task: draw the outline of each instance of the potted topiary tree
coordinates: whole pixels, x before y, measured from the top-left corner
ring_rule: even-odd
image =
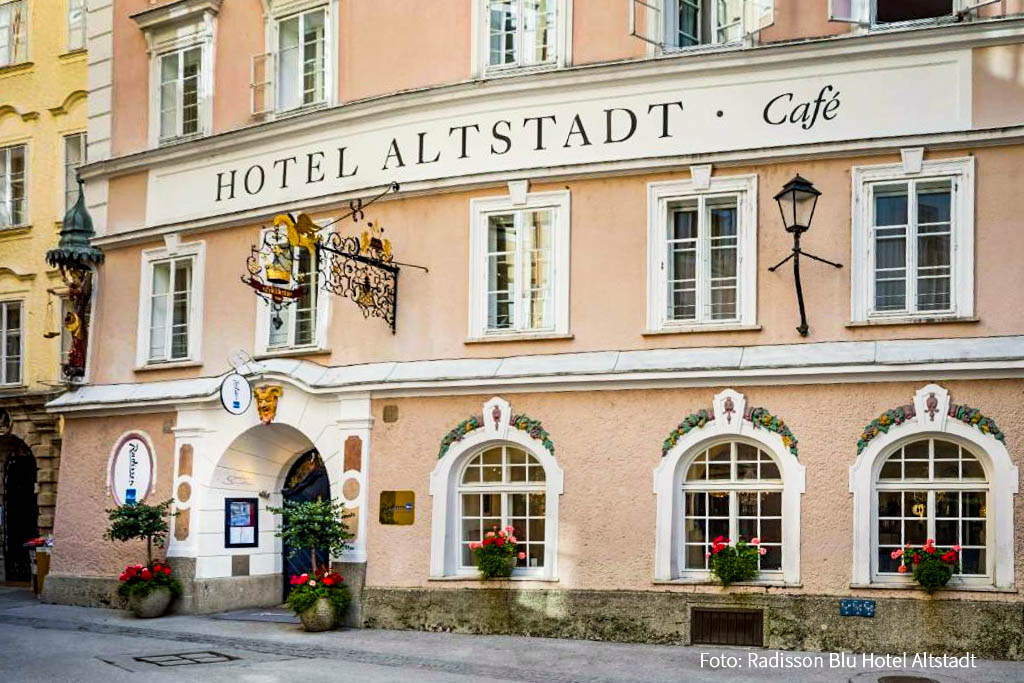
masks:
[[[275,535],[283,539],[291,549],[291,558],[303,552],[309,552],[313,574],[304,574],[290,577],[291,590],[287,599],[288,606],[298,615],[306,631],[323,631],[335,628],[352,598],[341,575],[318,562],[317,550],[327,550],[331,556],[338,556],[349,546],[348,542],[353,536],[348,530],[344,520],[353,515],[344,513],[344,505],[333,500],[285,501],[281,508],[268,507],[269,511],[281,515],[282,522]]]
[[[166,561],[153,561],[153,546],[163,548],[169,528],[168,519],[178,513],[170,513],[171,499],[152,506],[141,503],[127,504],[107,510],[109,526],[103,537],[109,540],[125,542],[145,539],[147,551],[147,564],[128,565],[119,577],[118,595],[127,599],[130,608],[138,618],[158,617],[164,614],[173,600],[181,594],[180,580],[172,576],[172,570]]]

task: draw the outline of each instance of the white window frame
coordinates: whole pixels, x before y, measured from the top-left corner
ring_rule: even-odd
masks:
[[[920,170],[912,163],[857,166],[852,169],[851,321],[855,323],[882,322],[924,322],[948,319],[971,319],[974,315],[974,260],[975,166],[973,157],[920,162]],[[912,235],[909,227],[907,237],[907,309],[900,311],[875,311],[874,280],[875,247],[872,232],[873,205],[871,189],[874,185],[895,182],[939,180],[949,178],[954,182],[950,208],[951,224],[951,309],[947,311],[916,311],[916,257],[917,251],[916,232]]]
[[[321,3],[311,6],[304,6],[297,10],[288,14],[274,17],[272,23],[273,86],[272,90],[273,102],[273,110],[279,115],[297,112],[324,106],[331,102],[331,94],[334,89],[333,82],[334,66],[333,33],[331,29],[334,23],[333,3]],[[323,97],[317,101],[306,104],[301,103],[293,107],[283,107],[279,101],[282,72],[280,65],[280,30],[282,22],[297,18],[300,23],[300,30],[299,88],[301,88],[303,61],[301,57],[302,44],[301,40],[302,32],[301,27],[305,20],[305,16],[316,11],[324,11],[324,48]]]
[[[13,24],[5,28],[8,53],[8,60],[0,63],[0,68],[30,62],[31,28],[31,6],[28,0],[0,0],[0,7],[7,5],[14,6],[20,4],[23,21],[19,31],[15,34]]]
[[[661,18],[660,32],[664,53],[671,53],[711,47],[742,46],[746,37],[744,12],[740,14],[739,29],[740,37],[730,41],[720,41],[719,36],[720,26],[717,0],[690,0],[690,4],[699,4],[697,45],[683,46],[674,44],[668,40],[669,35],[676,36],[678,27],[678,4],[685,0],[664,0],[664,11]],[[701,34],[703,30],[703,14],[710,11],[711,17],[710,25],[711,40],[705,42]]]
[[[543,336],[565,336],[569,335],[570,245],[571,208],[570,191],[528,193],[523,197],[504,196],[474,199],[470,203],[470,253],[469,340],[477,340]],[[544,330],[528,329],[488,329],[488,216],[495,214],[524,212],[551,208],[556,213],[552,222],[553,236],[553,254],[551,260],[554,270],[552,280],[553,327]],[[523,274],[519,271],[517,281],[521,280]],[[522,270],[523,263],[517,263]]]
[[[284,355],[293,355],[298,352],[309,353],[329,353],[328,338],[331,309],[331,296],[326,292],[319,289],[319,278],[323,276],[317,263],[318,290],[316,294],[316,326],[313,343],[298,346],[294,344],[295,322],[293,317],[288,320],[289,329],[288,344],[270,347],[269,340],[272,312],[269,305],[263,300],[257,297],[256,332],[254,347],[256,354],[261,356]],[[273,228],[261,230],[261,243],[267,233],[272,232]],[[295,258],[303,247],[295,247]],[[294,314],[294,304],[288,307]],[[293,267],[293,277],[295,272]]]
[[[204,119],[204,111],[207,99],[204,94],[206,75],[205,51],[202,45],[192,45],[167,51],[158,55],[155,61],[156,69],[155,93],[157,113],[156,129],[157,127],[158,144],[166,144],[202,136],[208,131]],[[200,50],[199,71],[197,78],[197,130],[192,132],[184,132],[184,55],[196,49]],[[177,56],[178,74],[174,82],[177,86],[177,98],[176,129],[172,135],[162,136],[163,89],[162,72],[162,60],[173,56]]]
[[[873,31],[895,30],[919,27],[925,27],[954,21],[958,15],[967,15],[982,7],[999,2],[999,0],[952,0],[952,11],[948,14],[923,19],[880,23],[876,21],[877,11],[877,0],[849,0],[849,8],[838,7],[836,0],[828,0],[828,21],[851,23],[866,27]]]
[[[17,223],[13,222],[8,225],[0,224],[0,230],[9,229],[14,229],[31,225],[30,217],[30,151],[28,143],[18,143],[0,147],[0,152],[8,152],[5,156],[5,167],[0,168],[0,176],[8,177],[10,172],[10,151],[19,148],[23,148],[24,164],[24,171],[22,179],[24,190],[22,198],[21,220]],[[11,192],[11,184],[8,179],[4,184],[0,184],[0,203],[6,204],[12,201]]]
[[[911,442],[931,438],[958,442],[978,458],[986,477],[987,541],[990,576],[982,577],[954,575],[949,585],[950,589],[1014,589],[1014,497],[1018,492],[1018,468],[1014,465],[1004,444],[976,428],[948,415],[951,398],[949,392],[939,385],[930,384],[917,391],[914,397],[915,417],[880,434],[870,441],[850,468],[849,488],[854,500],[852,586],[857,587],[881,587],[898,588],[913,587],[913,579],[908,575],[877,574],[877,480],[882,466],[894,449]],[[965,488],[976,490],[983,487],[972,485],[951,485],[948,489]],[[914,489],[914,483],[905,483],[904,489]],[[929,410],[928,401],[934,401],[934,410]]]
[[[692,4],[700,4],[702,13],[711,12],[712,41],[689,46],[679,46],[671,43],[666,39],[671,31],[675,36],[675,28],[678,23],[678,0],[626,0],[628,7],[629,34],[647,43],[647,56],[652,57],[694,51],[736,49],[753,46],[757,41],[761,31],[773,25],[775,20],[775,0],[744,0],[740,22],[740,38],[723,43],[718,40],[719,23],[717,15],[718,9],[713,0],[698,0]]]
[[[461,512],[460,479],[466,464],[483,450],[494,446],[507,445],[516,447],[527,452],[545,469],[544,487],[546,512],[545,531],[545,566],[536,568],[516,568],[511,578],[515,580],[531,580],[554,581],[558,576],[558,553],[559,503],[563,488],[563,473],[553,455],[538,441],[508,423],[512,413],[510,403],[496,396],[483,405],[483,426],[469,433],[453,444],[431,472],[429,489],[432,500],[430,555],[430,579],[480,577],[476,568],[461,568]]]
[[[219,3],[214,3],[209,0],[182,0],[182,2],[158,7],[144,11],[132,16],[144,33],[150,57],[149,74],[149,145],[155,147],[208,135],[212,130],[213,95],[215,90],[215,40]],[[201,48],[198,98],[198,132],[166,138],[161,137],[161,61],[163,57],[175,52],[182,52],[195,47]],[[182,121],[179,114],[178,128],[180,132]]]
[[[478,77],[492,77],[563,68],[572,65],[572,48],[573,0],[556,0],[555,59],[548,63],[524,65],[519,63],[490,66],[490,46],[489,0],[472,0],[471,20],[473,28],[471,38],[471,72]]]
[[[67,38],[66,45],[68,52],[81,50],[85,50],[87,46],[87,0],[67,0]],[[73,19],[73,13],[78,10],[80,18],[76,25]]]
[[[202,363],[201,352],[204,300],[205,264],[206,244],[202,241],[180,244],[176,233],[165,237],[165,247],[143,251],[141,257],[141,271],[138,310],[138,324],[136,348],[136,368],[159,367],[172,367],[182,365],[197,365]],[[190,306],[188,322],[188,343],[189,351],[186,358],[167,360],[149,358],[150,343],[151,305],[153,270],[156,264],[170,259],[192,258],[192,284],[190,292]]]
[[[0,300],[0,386],[7,387],[23,386],[27,384],[25,374],[26,365],[25,361],[26,313],[25,301],[17,299]],[[11,305],[15,305],[20,309],[18,330],[19,340],[18,372],[19,376],[18,381],[9,381],[6,371],[7,361],[7,340],[8,332],[7,321],[8,309]]]
[[[712,177],[705,184],[694,179],[649,183],[648,191],[647,333],[699,331],[720,328],[755,327],[757,323],[757,234],[758,178],[756,174]],[[668,316],[667,273],[668,244],[667,235],[670,204],[679,200],[703,199],[723,195],[738,195],[737,264],[737,318],[722,320],[711,320],[708,312],[699,310],[697,320],[670,320]],[[698,308],[704,303],[700,297],[701,279],[705,273],[710,278],[709,255],[698,241]]]
[[[62,135],[63,144],[64,192],[64,203],[61,208],[61,215],[66,214],[74,205],[77,200],[78,188],[75,181],[76,175],[71,173],[72,168],[76,170],[87,163],[87,150],[88,146],[87,135],[86,131],[80,131]],[[72,138],[78,138],[79,149],[81,162],[77,165],[70,164],[68,158],[68,148]]]
[[[805,468],[789,450],[779,434],[757,427],[743,417],[748,402],[744,394],[728,389],[713,397],[713,412],[715,419],[684,434],[665,455],[653,472],[654,492],[656,496],[655,563],[654,579],[658,582],[704,583],[712,581],[710,570],[684,569],[683,544],[684,477],[689,464],[707,448],[718,443],[740,441],[756,446],[770,455],[779,469],[782,479],[782,571],[765,571],[753,583],[798,585],[800,581],[800,498],[805,489]],[[759,482],[725,485],[720,490],[777,490],[781,487]]]

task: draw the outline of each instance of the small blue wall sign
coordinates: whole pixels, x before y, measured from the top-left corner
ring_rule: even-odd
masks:
[[[875,616],[875,600],[850,599],[840,599],[840,616],[856,616],[872,618]]]

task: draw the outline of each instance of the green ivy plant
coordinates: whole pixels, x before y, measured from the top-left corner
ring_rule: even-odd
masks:
[[[348,530],[344,520],[354,515],[345,513],[344,504],[333,499],[310,501],[285,501],[281,507],[267,507],[268,511],[281,515],[282,523],[275,533],[291,549],[290,557],[294,557],[304,551],[309,552],[314,573],[320,568],[317,559],[317,549],[327,550],[331,556],[338,556],[351,544],[347,542],[354,537]]]
[[[142,503],[126,504],[107,510],[109,525],[104,535],[105,539],[123,542],[135,540],[145,540],[147,545],[147,565],[153,565],[153,545],[162,548],[165,544],[169,528],[168,520],[179,513],[169,511],[173,501],[169,499],[155,505],[147,505]]]

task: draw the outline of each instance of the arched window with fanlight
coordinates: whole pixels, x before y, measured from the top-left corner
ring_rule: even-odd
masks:
[[[854,587],[906,587],[914,584],[911,573],[899,573],[900,560],[891,555],[905,545],[921,547],[930,539],[942,550],[960,545],[960,573],[954,575],[949,586],[964,590],[1013,589],[1015,584],[1014,499],[1019,487],[1019,473],[1005,445],[1006,437],[991,416],[969,406],[954,403],[948,389],[930,383],[915,392],[912,403],[889,409],[863,428],[857,446],[857,457],[850,469],[850,491],[853,495],[853,561],[851,582]]]
[[[960,576],[964,579],[991,577],[988,524],[988,505],[989,483],[983,465],[969,447],[947,438],[922,438],[901,444],[892,449],[881,464],[875,484],[876,502],[876,523],[873,545],[876,549],[872,570],[878,580],[900,577],[898,570],[902,560],[891,557],[893,552],[907,545],[922,547],[929,538],[942,549],[960,545]]]
[[[712,582],[708,555],[716,537],[748,541],[757,538],[766,553],[759,556],[759,574],[754,581],[768,585],[797,585],[800,581],[800,497],[805,488],[805,469],[798,459],[797,439],[783,421],[763,407],[748,407],[745,395],[727,389],[714,396],[711,410],[702,410],[687,416],[662,444],[662,461],[655,469],[656,518],[654,578],[656,582]]]
[[[481,541],[486,533],[495,527],[502,529],[511,526],[517,542],[517,558],[516,571],[532,570],[536,573],[545,567],[546,508],[546,478],[544,468],[532,455],[521,448],[508,444],[489,446],[469,459],[462,472],[458,488],[460,515],[460,569],[473,571],[475,565],[470,543]]]
[[[484,404],[482,413],[459,424],[442,439],[439,460],[430,477],[431,518],[430,578],[473,578],[479,576],[469,544],[481,541],[494,527],[512,527],[518,549],[512,579],[557,580],[559,499],[563,491],[563,473],[554,456],[554,442],[539,421],[522,414],[513,415],[510,404],[496,396]]]
[[[683,573],[708,571],[710,561],[707,556],[714,540],[720,536],[736,541],[757,539],[767,552],[759,558],[761,576],[766,578],[773,574],[781,578],[782,558],[784,552],[782,532],[783,518],[782,502],[783,484],[779,467],[766,450],[748,442],[732,440],[701,448],[688,464],[682,481],[683,519],[679,565]]]

